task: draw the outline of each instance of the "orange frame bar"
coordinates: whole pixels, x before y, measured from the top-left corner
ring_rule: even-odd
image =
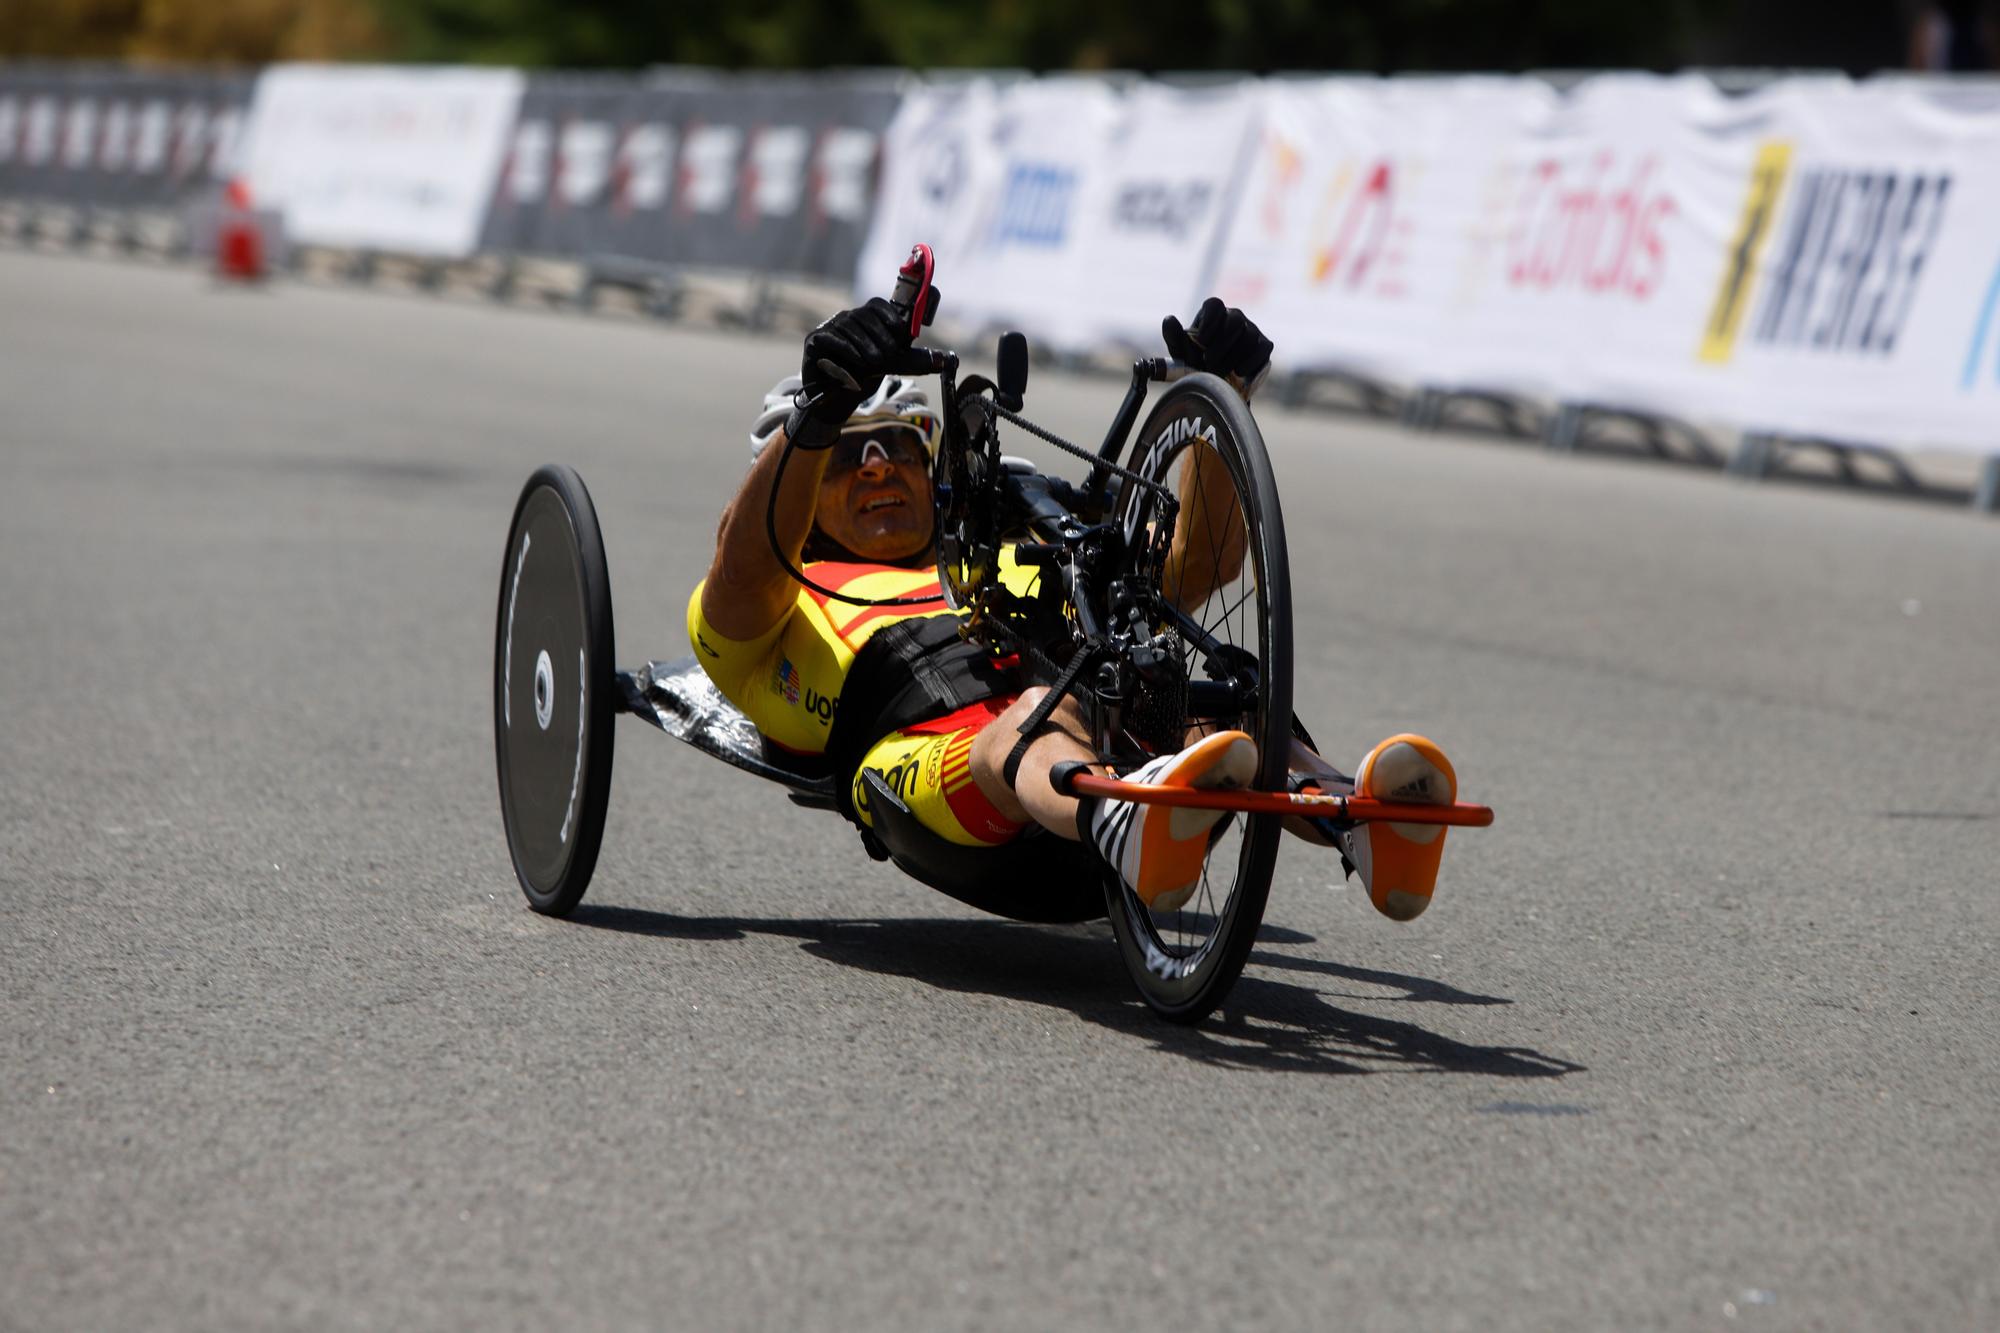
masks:
[[[1487,827],[1493,823],[1494,813],[1490,807],[1461,801],[1450,806],[1384,801],[1372,798],[1331,794],[1312,787],[1296,794],[1238,790],[1215,790],[1136,784],[1088,773],[1077,773],[1068,781],[1073,794],[1126,800],[1144,804],[1229,810],[1257,814],[1321,816],[1356,822],[1380,821],[1462,827]]]

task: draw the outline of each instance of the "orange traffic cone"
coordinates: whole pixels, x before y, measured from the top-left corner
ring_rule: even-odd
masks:
[[[222,218],[217,232],[216,273],[220,278],[256,283],[266,277],[266,257],[263,236],[253,213],[247,185],[238,177],[230,181],[224,192]]]

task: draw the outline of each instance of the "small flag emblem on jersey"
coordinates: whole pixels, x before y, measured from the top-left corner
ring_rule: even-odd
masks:
[[[775,673],[774,686],[778,693],[784,697],[788,703],[798,704],[801,694],[801,678],[795,666],[787,659],[781,659]]]

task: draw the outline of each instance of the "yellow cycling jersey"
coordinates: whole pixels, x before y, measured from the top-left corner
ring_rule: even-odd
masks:
[[[914,606],[857,607],[799,587],[791,613],[764,634],[750,641],[733,640],[716,632],[700,611],[705,582],[695,588],[686,612],[690,639],[699,661],[724,697],[742,711],[768,741],[795,753],[814,755],[823,753],[847,672],[859,648],[881,627],[921,616],[953,614],[945,603],[934,568],[914,569],[872,563],[820,561],[802,567],[812,581],[851,597],[874,599],[915,596],[930,599]],[[1018,565],[1007,548],[1001,552],[999,574],[1007,586],[1023,596],[1032,592],[1040,570]]]

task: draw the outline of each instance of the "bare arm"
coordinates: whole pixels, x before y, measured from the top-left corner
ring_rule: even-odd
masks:
[[[1239,577],[1247,549],[1247,530],[1243,510],[1227,467],[1213,447],[1198,439],[1183,458],[1177,486],[1181,509],[1165,570],[1162,592],[1177,606],[1188,612],[1203,604],[1216,589]],[[1234,375],[1226,377],[1241,392],[1243,386]]]
[[[795,604],[796,587],[772,551],[766,522],[773,484],[778,481],[778,465],[786,450],[782,429],[763,450],[721,517],[715,554],[702,593],[701,614],[718,633],[738,641],[757,638],[779,624]],[[827,450],[794,450],[782,476],[775,517],[776,533],[788,559],[796,566],[814,520],[820,484],[828,462]]]
[[[701,614],[718,633],[736,640],[756,639],[782,622],[796,603],[796,590],[772,547],[773,525],[777,544],[794,567],[813,527],[821,484],[831,455],[822,446],[831,444],[849,415],[881,385],[884,374],[916,361],[927,371],[931,360],[911,353],[910,312],[878,297],[859,307],[834,314],[805,337],[799,394],[787,425],[767,441],[721,520],[716,551],[701,597]],[[778,478],[788,436],[796,434],[802,439]],[[775,513],[771,511],[773,486],[778,488]]]

